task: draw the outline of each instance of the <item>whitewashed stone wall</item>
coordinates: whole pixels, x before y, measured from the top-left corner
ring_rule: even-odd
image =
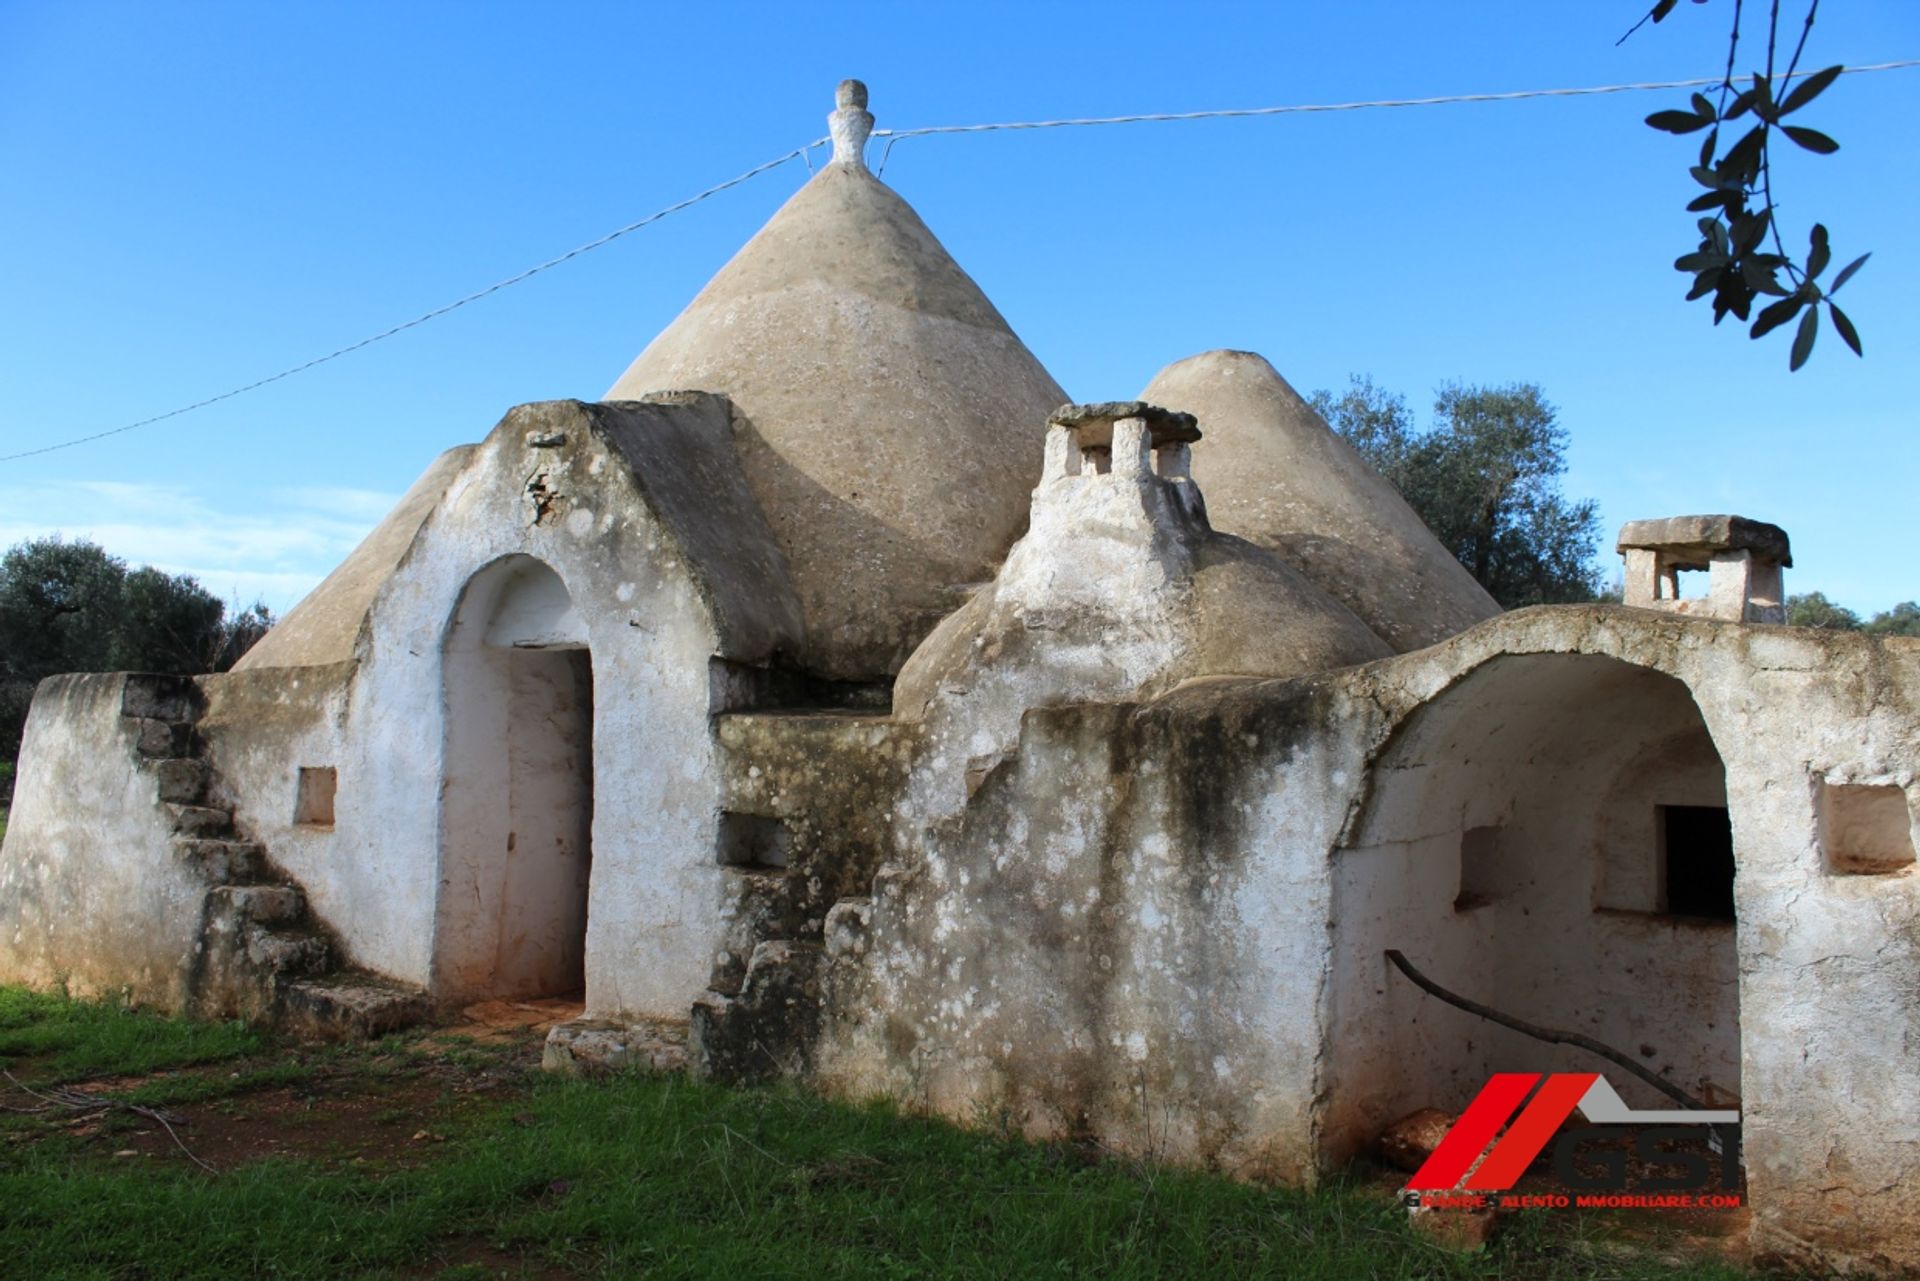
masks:
[[[1920,644],[1567,606],[1503,615],[1433,649],[1316,678],[1193,682],[1146,705],[1068,706],[1027,713],[1015,745],[875,888],[871,903],[829,925],[829,1008],[818,1061],[821,1082],[848,1095],[891,1094],[955,1117],[1049,1134],[1086,1133],[1115,1148],[1303,1181],[1352,1155],[1374,1125],[1421,1104],[1461,1107],[1492,1068],[1594,1068],[1419,996],[1380,956],[1394,945],[1462,994],[1611,1040],[1686,1086],[1740,1094],[1756,1237],[1772,1249],[1885,1270],[1918,1264],[1912,1229],[1920,1203],[1920,1068],[1909,1048],[1920,1009],[1920,881],[1911,870],[1838,874],[1822,849],[1821,798],[1834,783],[1904,788],[1910,837],[1920,745]],[[1724,797],[1734,827],[1737,928],[1670,921],[1650,911],[1646,811],[1659,804],[1719,805]],[[1507,898],[1456,912],[1461,834],[1482,825],[1506,828]]]
[[[308,678],[267,671],[211,680],[207,732],[241,818],[306,889],[317,913],[338,932],[353,961],[398,979],[435,986],[436,905],[448,875],[442,789],[447,773],[447,704],[465,694],[446,674],[446,631],[471,580],[506,557],[527,556],[556,572],[577,609],[594,674],[594,808],[586,970],[589,1014],[681,1017],[705,984],[729,905],[714,854],[717,795],[709,727],[709,660],[723,649],[711,614],[675,541],[624,474],[622,461],[576,423],[562,445],[529,445],[552,425],[531,406],[510,414],[456,479],[371,609],[358,664],[327,682],[328,668]],[[302,829],[292,822],[295,765],[337,767],[336,823],[330,832]],[[302,715],[264,716],[263,703],[300,704],[294,679],[313,680]]]
[[[64,987],[77,996],[118,995],[171,1008],[185,1007],[198,960],[205,884],[171,849],[172,816],[160,799],[151,762],[140,750],[142,722],[155,720],[143,678],[117,674],[55,676],[39,684],[26,726],[13,806],[0,856],[0,981],[42,988]]]

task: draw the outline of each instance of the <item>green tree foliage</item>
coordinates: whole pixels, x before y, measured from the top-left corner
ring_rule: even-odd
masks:
[[[1920,602],[1903,602],[1864,621],[1857,613],[1826,598],[1824,593],[1816,592],[1789,595],[1787,602],[1787,621],[1789,625],[1830,630],[1859,631],[1872,635],[1920,636]]]
[[[1858,630],[1861,626],[1861,620],[1855,612],[1830,600],[1818,591],[1801,594],[1789,594],[1786,604],[1786,620],[1788,625],[1829,630]]]
[[[1342,396],[1318,390],[1310,402],[1396,488],[1439,539],[1504,608],[1594,600],[1601,592],[1594,561],[1599,539],[1596,505],[1592,500],[1570,501],[1560,491],[1568,435],[1538,385],[1521,383],[1498,387],[1445,386],[1437,394],[1431,426],[1418,431],[1403,398],[1376,386],[1365,376],[1354,376]]]
[[[1920,602],[1909,601],[1895,605],[1892,609],[1876,615],[1861,629],[1871,634],[1910,637],[1920,637]]]
[[[132,569],[91,542],[51,538],[20,543],[0,558],[0,761],[14,759],[35,684],[47,676],[65,672],[130,670],[197,674],[228,669],[272,624],[272,615],[262,603],[234,613],[190,576],[170,575],[150,567]]]

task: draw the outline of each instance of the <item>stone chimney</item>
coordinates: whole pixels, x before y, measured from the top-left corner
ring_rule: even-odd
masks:
[[[1056,609],[1070,603],[1132,608],[1141,598],[1189,578],[1197,549],[1211,534],[1201,494],[1190,473],[1190,445],[1201,436],[1194,416],[1135,401],[1064,405],[1049,417],[1041,482],[1033,491],[1029,536],[1010,554],[1002,589],[1038,609]]]
[[[1049,418],[1042,482],[1035,498],[1064,482],[1079,481],[1066,487],[1074,490],[1094,483],[1093,477],[1112,476],[1110,484],[1136,486],[1152,478],[1165,483],[1182,508],[1204,518],[1204,507],[1191,477],[1191,444],[1201,437],[1194,416],[1135,401],[1064,405]]]
[[[1627,522],[1618,534],[1617,551],[1625,558],[1624,597],[1625,605],[1751,623],[1785,623],[1783,570],[1792,566],[1788,535],[1778,526],[1733,515],[1703,515]],[[1681,598],[1678,576],[1684,571],[1708,571],[1707,594],[1703,597]]]

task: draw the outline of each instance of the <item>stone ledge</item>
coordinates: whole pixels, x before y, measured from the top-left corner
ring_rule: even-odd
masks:
[[[1790,569],[1792,564],[1788,534],[1779,526],[1731,514],[1687,516],[1631,521],[1622,526],[1617,539],[1616,552],[1623,553],[1630,549],[1654,550],[1679,561],[1683,568],[1688,560],[1697,560],[1703,568],[1715,552],[1746,551]]]
[[[632,1070],[666,1073],[683,1071],[687,1061],[687,1025],[684,1021],[648,1020],[633,1023],[582,1018],[555,1025],[547,1035],[542,1058],[543,1070],[567,1076],[597,1075]]]
[[[1063,405],[1049,417],[1049,424],[1074,429],[1083,448],[1105,446],[1111,441],[1114,423],[1126,419],[1140,418],[1146,422],[1154,446],[1194,442],[1202,437],[1193,414],[1171,410],[1139,401],[1118,401]]]

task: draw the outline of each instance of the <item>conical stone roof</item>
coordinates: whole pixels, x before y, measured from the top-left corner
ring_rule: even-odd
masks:
[[[865,91],[849,81],[833,118],[836,159],[800,190],[638,357],[605,397],[612,401],[682,387],[725,393],[736,406],[735,440],[745,474],[788,561],[807,625],[805,666],[826,677],[864,681],[891,676],[923,636],[966,598],[962,588],[986,580],[1025,527],[1030,492],[1039,475],[1046,416],[1068,397],[909,206],[867,170],[860,152],[873,118],[864,111]]]
[[[1434,644],[1500,612],[1498,605],[1433,535],[1398,492],[1317,414],[1263,357],[1249,352],[1217,350],[1187,358],[1163,369],[1142,393],[1142,399],[1197,416],[1206,437],[1193,451],[1192,474],[1204,492],[1213,526],[1277,553],[1347,607],[1396,650],[1404,652]]]

